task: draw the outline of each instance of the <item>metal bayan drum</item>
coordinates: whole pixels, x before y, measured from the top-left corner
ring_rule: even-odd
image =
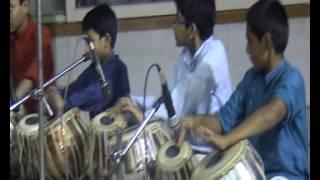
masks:
[[[260,157],[254,148],[249,142],[248,140],[244,140],[231,147],[224,151],[216,151],[212,153],[207,156],[202,160],[194,171],[191,178],[193,180],[214,180],[219,179],[242,180],[265,180],[264,168],[263,163]]]
[[[156,166],[156,174],[155,179],[158,180],[189,180],[192,174],[193,168],[194,170],[194,165],[192,159],[192,150],[188,142],[184,141],[180,148],[174,142],[170,141],[163,145],[159,151]]]
[[[145,127],[145,133],[146,135],[144,139],[144,133],[142,132],[134,143],[128,151],[124,158],[123,162],[124,166],[122,170],[123,179],[141,179],[145,175],[143,170],[148,169],[150,174],[154,169],[157,156],[158,152],[162,145],[171,140],[170,134],[168,132],[159,120],[152,122]],[[126,145],[132,138],[135,134],[139,126],[134,126],[124,131],[121,146],[123,149]],[[114,137],[111,145],[115,150],[118,149],[115,145],[117,143]]]
[[[78,178],[83,175],[84,167],[84,147],[87,143],[86,135],[87,125],[80,117],[80,112],[75,108],[67,112],[61,117],[50,122],[44,129],[46,141],[44,145],[45,151],[45,171],[46,179],[65,179],[67,176],[72,179]],[[23,118],[16,127],[17,135],[17,141],[19,154],[20,174],[22,179],[33,179],[38,178],[40,168],[39,163],[39,118],[38,114],[32,114]],[[62,124],[61,120],[62,117]]]
[[[86,153],[86,159],[87,173],[91,178],[97,179],[105,177],[107,175],[107,171],[110,166],[107,164],[110,164],[109,159],[110,153],[111,155],[111,150],[108,144],[111,138],[119,133],[127,127],[126,118],[123,114],[119,114],[114,117],[107,116],[106,112],[103,112],[94,117],[89,127],[88,139],[90,144],[87,146]]]

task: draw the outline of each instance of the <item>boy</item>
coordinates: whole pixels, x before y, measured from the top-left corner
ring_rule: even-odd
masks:
[[[288,19],[284,8],[277,0],[260,0],[251,7],[247,14],[247,51],[254,66],[249,69],[224,107],[217,113],[213,116],[197,116],[186,118],[182,126],[184,130],[191,130],[217,148],[223,150],[244,139],[249,139],[260,155],[263,160],[267,179],[308,179],[307,161],[307,138],[305,92],[304,81],[298,70],[290,65],[283,55],[288,39]]]
[[[197,114],[212,114],[220,109],[230,97],[232,90],[226,51],[222,42],[213,35],[213,30],[215,22],[215,2],[211,0],[175,0],[177,11],[177,19],[173,27],[177,47],[184,47],[176,64],[173,74],[169,82],[169,86],[174,108],[178,117],[182,117]],[[194,141],[193,149],[202,152],[206,153],[212,149],[208,149],[198,142]],[[162,104],[155,116],[167,119],[167,112]],[[148,110],[155,99],[149,97],[146,102]],[[142,107],[143,98],[134,97],[140,107]]]
[[[77,80],[72,83],[67,90],[66,102],[64,107],[65,111],[75,107],[77,107],[90,113],[90,118],[94,118],[98,114],[115,105],[118,100],[125,98],[130,94],[128,75],[126,66],[113,51],[116,42],[117,30],[117,21],[114,11],[108,6],[104,4],[96,7],[87,13],[82,22],[82,29],[94,42],[95,50],[101,62],[101,65],[106,78],[107,83],[109,83],[112,89],[112,98],[110,102],[106,102],[102,93],[98,74],[95,68],[95,64],[93,63],[81,73]]]

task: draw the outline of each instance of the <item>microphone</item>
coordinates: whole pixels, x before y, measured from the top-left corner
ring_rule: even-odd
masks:
[[[84,39],[87,43],[89,47],[90,50],[89,57],[91,59],[94,61],[96,70],[99,76],[99,80],[101,84],[101,87],[103,96],[107,103],[109,103],[111,100],[113,95],[112,93],[112,89],[109,83],[106,82],[106,79],[102,69],[100,59],[95,50],[95,47],[93,41],[90,37],[84,37]]]
[[[164,103],[167,110],[168,115],[169,119],[168,122],[168,126],[176,130],[180,127],[180,122],[178,118],[175,116],[177,116],[175,111],[174,108],[172,100],[171,95],[168,88],[165,76],[159,65],[157,67],[159,73],[162,89],[162,94],[163,98],[162,99]]]

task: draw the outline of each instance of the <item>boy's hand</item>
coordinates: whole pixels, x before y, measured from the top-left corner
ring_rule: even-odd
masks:
[[[180,132],[178,137],[177,142],[178,146],[179,146],[183,143],[185,136],[189,130],[194,136],[194,131],[196,127],[200,125],[199,121],[194,117],[192,115],[191,117],[187,117],[182,119],[181,124]]]
[[[141,124],[143,120],[143,115],[142,113],[134,103],[133,103],[131,99],[127,97],[122,97],[124,98],[120,98],[114,106],[106,110],[106,115],[111,117],[116,116],[122,112],[123,111],[129,111],[134,114],[134,115]]]
[[[47,100],[49,104],[52,108],[54,112],[54,116],[57,117],[61,116],[64,112],[64,101],[62,97],[60,95],[56,87],[57,86],[50,86],[49,88],[45,90],[45,96],[44,96]]]
[[[204,126],[198,126],[195,131],[197,135],[202,137],[205,142],[212,145],[216,148],[220,150],[224,150],[230,146],[231,145],[227,135],[222,135],[216,132],[215,132]]]

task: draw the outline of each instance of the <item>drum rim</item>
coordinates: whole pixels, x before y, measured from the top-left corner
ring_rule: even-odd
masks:
[[[18,123],[15,127],[16,127],[16,131],[19,132],[22,130],[22,132],[29,134],[37,134],[39,129],[39,123],[34,123],[36,124],[29,125],[25,123],[26,121],[27,120],[32,117],[36,117],[39,118],[39,114],[37,113],[32,113],[30,114],[29,114],[23,117]]]
[[[166,156],[166,152],[169,147],[176,144],[175,142],[171,140],[162,145],[158,152],[157,157],[156,163],[158,168],[161,169],[168,171],[176,171],[183,167],[187,164],[187,162],[191,160],[192,156],[192,150],[190,145],[188,141],[184,141],[182,144],[180,148],[180,152],[178,154],[175,158],[167,158]],[[185,151],[181,151],[182,148]]]
[[[119,115],[111,124],[107,125],[101,124],[101,118],[107,115],[107,113],[105,112],[101,112],[103,113],[100,113],[94,117],[90,124],[90,127],[96,131],[101,132],[108,132],[112,133],[118,129],[123,130],[126,128],[127,128],[127,123],[125,119],[121,116]]]

